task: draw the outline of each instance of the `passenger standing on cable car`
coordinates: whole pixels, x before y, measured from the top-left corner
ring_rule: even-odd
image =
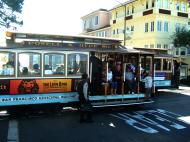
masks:
[[[92,65],[92,71],[91,71],[92,73],[91,80],[92,78],[91,83],[90,89],[91,91],[91,95],[100,95],[102,93],[101,89],[102,85],[101,87],[102,79],[102,61],[98,58],[95,56],[95,52],[91,52],[90,62]]]
[[[152,88],[153,84],[153,80],[152,77],[149,72],[146,72],[145,74],[145,78],[143,80],[145,83],[145,100],[149,100],[149,99],[151,96]]]
[[[127,87],[128,93],[129,95],[130,93],[134,94],[135,88],[134,74],[131,68],[129,67],[131,66],[127,66],[125,76],[125,82]]]
[[[113,92],[114,94],[121,93],[122,81],[122,76],[121,63],[116,63],[115,69],[113,71],[113,80],[112,85],[113,83],[112,88],[113,86]]]

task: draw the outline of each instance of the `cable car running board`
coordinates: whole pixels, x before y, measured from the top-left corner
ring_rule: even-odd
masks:
[[[137,102],[129,103],[114,103],[116,104],[112,103],[114,104],[109,103],[111,104],[100,103],[102,104],[98,103],[99,104],[95,103],[92,103],[92,104],[94,108],[107,107],[121,106],[127,106],[136,105],[147,104],[154,103],[154,101],[152,100],[148,101]]]

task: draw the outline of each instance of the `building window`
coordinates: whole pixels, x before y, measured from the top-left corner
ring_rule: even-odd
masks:
[[[113,31],[113,35],[115,35],[115,28]]]
[[[116,11],[115,15],[116,19],[118,17],[118,13]]]
[[[99,21],[98,22],[99,19],[97,15],[95,18],[95,25],[98,25]]]
[[[148,48],[148,45],[144,45],[144,48]]]
[[[164,22],[164,32],[168,32],[168,22]]]
[[[168,45],[166,44],[164,44],[164,49],[168,49]]]
[[[132,13],[134,13],[134,6],[132,4]]]
[[[146,9],[148,9],[148,1],[146,1]]]
[[[84,27],[82,28],[86,29],[86,19],[84,22],[84,26],[83,24]]]
[[[180,29],[180,23],[176,23],[176,27],[175,28],[177,33]]]
[[[162,22],[161,21],[157,21],[157,31],[161,31],[162,29]]]
[[[168,0],[164,0],[164,6],[163,4],[164,8],[168,9]]]
[[[157,6],[158,8],[162,8],[162,0],[157,0]]]
[[[101,32],[98,32],[98,37],[101,37]]]
[[[93,26],[93,24],[92,17],[89,22],[89,28],[92,28]]]
[[[148,32],[148,23],[145,23],[145,32]]]
[[[127,7],[127,15],[129,15],[129,7]]]
[[[117,34],[119,34],[119,29],[117,29]]]
[[[150,48],[154,48],[154,44],[152,44],[151,43]]]
[[[180,3],[178,1],[176,4],[176,10],[178,10],[179,12],[180,8]]]
[[[109,36],[108,35],[106,30],[105,33],[105,37]]]
[[[186,7],[185,3],[181,3],[181,11],[186,12]]]
[[[157,48],[161,48],[161,44],[157,44]]]
[[[154,22],[151,22],[151,31],[154,31]]]
[[[102,33],[102,37],[104,37],[105,36],[103,31]]]
[[[155,5],[155,0],[152,0],[152,7],[156,6]]]
[[[134,26],[131,26],[131,31],[134,31]]]

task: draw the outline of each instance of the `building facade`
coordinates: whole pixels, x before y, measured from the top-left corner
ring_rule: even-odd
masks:
[[[105,9],[100,9],[95,11],[94,11],[89,14],[86,15],[81,18],[82,19],[83,27],[82,34],[87,35],[102,37],[109,37],[113,36],[111,35],[110,18],[110,11],[109,11]]]
[[[130,0],[124,3],[121,3],[113,8],[114,9],[109,10],[110,14],[110,23],[111,37],[123,39],[123,44],[127,46],[131,46],[136,48],[158,53],[166,53],[174,55],[178,61],[188,64],[188,68],[183,69],[190,73],[190,50],[186,47],[175,48],[173,44],[172,45],[173,39],[172,37],[176,31],[182,28],[190,29],[190,2],[187,0]],[[99,29],[94,29],[92,33],[96,36],[100,36],[96,32],[100,29],[104,31],[104,26]],[[84,21],[84,18],[94,15],[91,13],[81,19]],[[85,33],[90,35],[90,31]],[[105,20],[101,21],[105,23]]]
[[[124,45],[128,45],[137,48],[141,48],[152,51],[159,52],[166,52],[175,56],[178,57],[177,59],[188,64],[190,64],[190,53],[189,49],[185,47],[179,48],[175,48],[172,43],[173,39],[172,37],[176,31],[182,28],[190,29],[190,4],[188,0],[130,0],[125,3],[121,4],[110,10],[112,17],[110,21],[110,24],[112,28],[112,37],[121,38],[124,40]],[[190,72],[190,65],[188,68]]]

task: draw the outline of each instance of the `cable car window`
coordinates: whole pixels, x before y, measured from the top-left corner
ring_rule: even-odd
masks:
[[[15,55],[14,53],[4,52],[0,52],[0,75],[1,77],[14,76],[15,74]]]
[[[161,70],[161,59],[154,59],[155,67],[156,65],[155,70]]]
[[[83,73],[87,73],[88,57],[87,55],[78,53],[71,53],[73,54],[68,54],[68,65],[67,69],[68,75],[81,75]]]
[[[41,74],[41,55],[37,53],[20,53],[18,57],[19,63],[18,61],[19,69],[18,67],[19,72],[18,70],[18,75],[22,77],[22,76],[31,77],[36,76],[40,76]]]
[[[63,54],[54,54],[50,53],[52,54],[45,54],[44,65],[44,74],[49,76],[54,75],[65,75],[65,55]]]
[[[167,70],[170,71],[171,69],[171,60],[167,59],[163,59],[163,70]]]

